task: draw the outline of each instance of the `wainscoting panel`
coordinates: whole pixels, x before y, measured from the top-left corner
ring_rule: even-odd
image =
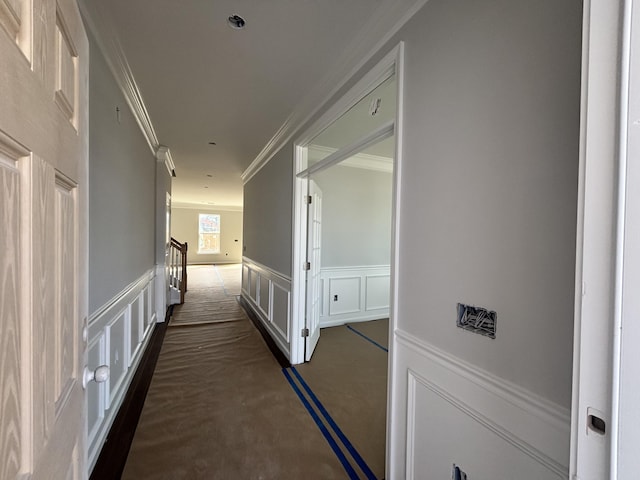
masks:
[[[129,356],[129,362],[128,366],[130,366],[131,362],[136,355],[137,351],[140,346],[141,336],[143,332],[143,317],[142,319],[144,303],[144,289],[130,306],[130,335],[129,342],[130,346],[128,350],[132,353]]]
[[[249,291],[249,269],[247,265],[243,265],[242,270],[242,279],[241,283],[243,292],[244,291]]]
[[[406,419],[406,423],[396,422],[391,433],[395,446],[392,450],[390,468],[393,478],[421,479],[426,478],[451,478],[453,464],[457,465],[471,478],[535,480],[559,480],[568,478],[570,431],[570,411],[521,387],[484,371],[401,330],[395,330],[394,398],[392,402],[393,418]],[[406,451],[397,446],[406,444]]]
[[[249,274],[249,295],[252,300],[257,303],[258,301],[258,284],[259,272],[250,269]]]
[[[390,277],[389,273],[384,275],[368,275],[365,279],[365,310],[368,311],[384,309],[388,311],[389,307],[390,289]]]
[[[107,363],[110,369],[110,374],[109,379],[106,383],[108,392],[106,408],[110,408],[115,396],[118,392],[118,388],[124,380],[124,377],[128,369],[128,338],[130,335],[129,327],[130,323],[130,304],[105,328],[105,332],[107,345]]]
[[[328,290],[329,296],[329,315],[331,316],[358,313],[362,310],[361,303],[362,280],[360,276],[355,277],[340,277],[328,278],[329,286]]]
[[[286,339],[286,343],[290,343],[290,329],[289,325],[290,313],[290,299],[291,295],[289,290],[277,283],[273,283],[272,308],[272,312],[271,316],[274,325],[278,330],[283,339]]]
[[[242,295],[259,318],[276,343],[286,356],[290,358],[290,340],[291,310],[290,306],[291,294],[291,279],[265,266],[244,257],[243,262]]]
[[[266,276],[262,275],[259,278],[259,305],[261,310],[264,315],[269,316],[269,310],[271,301],[270,290],[271,282]]]
[[[110,379],[101,385],[91,381],[87,386],[88,408],[88,453],[90,470],[93,468],[112,423],[128,388],[158,317],[155,302],[155,269],[151,269],[92,315],[89,320],[89,343],[88,368],[93,370],[101,365],[108,365],[110,369]]]
[[[87,386],[88,410],[88,438],[95,438],[102,422],[104,418],[104,414],[106,409],[105,404],[106,397],[105,392],[105,383],[89,382]],[[102,332],[92,340],[88,347],[88,365],[102,365],[106,364],[105,334]]]
[[[157,288],[154,288],[153,283],[149,283],[146,288],[148,293],[145,316],[144,318],[146,323],[145,332],[143,338],[147,337],[148,333],[153,327],[155,323],[164,321],[164,318],[166,310],[166,305],[162,305],[162,310],[156,310],[156,294]],[[158,281],[156,276],[155,282],[157,285]],[[160,312],[160,315],[157,313]]]
[[[321,269],[321,293],[322,297],[320,317],[320,328],[341,325],[348,323],[372,320],[389,317],[389,302],[390,266],[353,266],[351,267],[334,267]]]

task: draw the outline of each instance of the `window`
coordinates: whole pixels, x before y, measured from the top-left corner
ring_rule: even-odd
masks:
[[[220,215],[216,214],[199,214],[199,224],[198,231],[199,235],[198,242],[198,254],[215,254],[220,253]]]

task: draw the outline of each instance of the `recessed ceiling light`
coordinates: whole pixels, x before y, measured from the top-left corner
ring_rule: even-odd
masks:
[[[210,188],[208,186],[204,186],[205,190],[206,189]]]
[[[212,175],[210,174],[205,175],[208,177],[212,177]]]
[[[246,26],[246,22],[243,18],[236,14],[235,14],[228,17],[228,24],[231,28],[238,29],[242,29]]]

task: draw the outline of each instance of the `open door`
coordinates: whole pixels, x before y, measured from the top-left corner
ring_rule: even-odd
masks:
[[[305,344],[305,362],[310,360],[316,347],[320,337],[320,328],[319,324],[321,300],[321,283],[320,279],[321,259],[321,234],[322,212],[322,193],[318,186],[314,181],[310,179],[308,190],[308,211],[307,260],[310,265],[307,274],[307,296],[306,319],[306,326],[308,333]]]
[[[0,290],[0,479],[86,479],[86,403],[83,383],[87,348],[83,336],[87,313],[87,255],[88,65],[89,46],[76,2],[72,0],[0,0],[0,226],[0,262],[2,273]]]

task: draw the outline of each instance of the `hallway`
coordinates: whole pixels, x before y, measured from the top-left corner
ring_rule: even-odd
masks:
[[[228,266],[189,266],[189,287],[185,304],[174,309],[122,478],[129,479],[184,479],[380,478],[384,476],[384,433],[386,404],[386,352],[345,327],[330,328],[314,362],[283,371],[236,300],[240,292],[240,268]],[[322,409],[311,415],[308,409],[315,400],[324,404],[344,433],[327,432],[332,428],[329,421],[318,422]],[[345,374],[346,368],[364,353],[370,361],[360,361],[366,375],[356,368]],[[302,403],[293,386],[300,392],[310,387],[317,394]],[[379,338],[372,332],[372,338],[386,345],[386,338]],[[350,340],[360,345],[361,349],[349,347]]]

